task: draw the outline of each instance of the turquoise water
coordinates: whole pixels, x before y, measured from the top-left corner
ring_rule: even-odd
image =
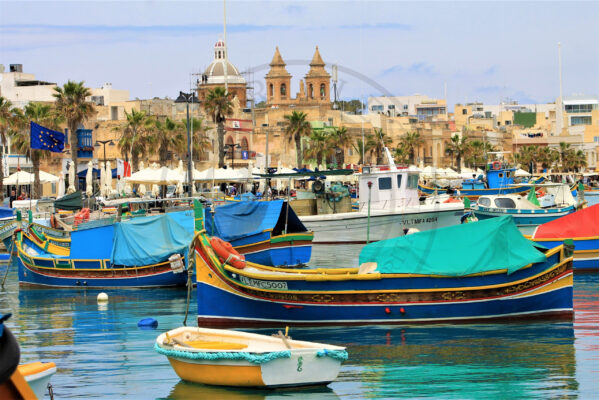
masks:
[[[291,329],[290,335],[296,339],[320,341],[347,346],[350,357],[343,365],[337,381],[322,389],[268,391],[215,388],[181,382],[170,367],[166,359],[153,351],[153,342],[159,333],[181,325],[185,310],[186,290],[160,289],[107,291],[111,299],[105,307],[96,303],[97,290],[60,290],[26,289],[18,287],[15,266],[11,266],[6,288],[0,292],[0,313],[14,313],[8,324],[20,341],[23,361],[55,361],[59,370],[52,380],[56,398],[156,399],[329,399],[436,398],[443,399],[532,398],[597,398],[599,393],[599,276],[588,275],[575,277],[576,322],[572,323],[554,322],[478,325],[450,325],[349,328],[315,328]],[[322,259],[345,257],[349,263],[353,258],[353,248],[338,247],[334,253],[326,247],[316,256]],[[135,324],[144,317],[155,317],[159,322],[158,330],[140,330]],[[192,300],[189,325],[195,325],[195,305]],[[258,330],[269,335],[275,330]]]

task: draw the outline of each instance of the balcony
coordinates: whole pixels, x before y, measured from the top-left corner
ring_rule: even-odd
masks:
[[[92,136],[92,129],[77,129],[78,146],[77,157],[80,158],[93,158],[93,152],[94,150]]]

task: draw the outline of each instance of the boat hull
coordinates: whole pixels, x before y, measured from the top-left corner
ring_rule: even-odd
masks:
[[[238,270],[216,265],[211,262],[212,257],[205,248],[196,248],[198,311],[198,326],[231,326],[332,325],[411,324],[465,321],[469,322],[538,317],[558,317],[571,319],[573,314],[573,293],[572,258],[564,259],[561,248],[549,251],[547,260],[519,270],[509,275],[502,273],[479,274],[463,277],[410,276],[390,274],[389,278],[376,274],[367,274],[351,277],[343,271],[332,277],[318,272],[309,277],[298,274],[287,279],[275,274],[259,279]]]
[[[573,265],[575,273],[594,272],[599,272],[599,237],[593,237],[591,238],[572,238],[574,245],[574,258]],[[548,248],[551,248],[563,244],[564,239],[530,239]]]
[[[187,273],[174,273],[168,263],[155,266],[134,268],[82,269],[72,269],[49,267],[40,267],[26,261],[22,257],[18,257],[18,271],[19,281],[21,285],[50,287],[80,287],[103,288],[134,287],[158,287],[185,286],[187,279]]]
[[[182,358],[168,357],[170,364],[181,379],[191,382],[211,385],[245,387],[264,387],[273,388],[280,387],[326,385],[333,381],[339,373],[340,363],[328,357],[318,358],[315,351],[298,353],[292,352],[290,358],[279,358],[260,365],[253,364],[247,361],[237,360],[191,360]]]
[[[258,234],[232,241],[230,242],[238,252],[244,255],[247,261],[263,265],[274,266],[291,266],[307,264],[310,260],[312,249],[312,244],[313,234],[309,232],[290,234],[271,237],[271,230]]]
[[[433,210],[426,212],[421,212],[416,208],[407,208],[401,212],[396,213],[388,212],[372,212],[370,219],[370,224],[367,214],[363,212],[357,212],[305,217],[299,217],[308,230],[314,232],[313,244],[366,244],[368,235],[370,242],[378,241],[405,235],[408,229],[416,229],[423,231],[460,224],[460,219],[464,214],[463,205],[453,207],[449,207],[445,210]]]

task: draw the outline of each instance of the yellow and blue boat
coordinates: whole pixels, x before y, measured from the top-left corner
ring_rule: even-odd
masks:
[[[210,385],[225,386],[269,388],[326,385],[335,380],[339,372],[341,363],[348,358],[345,348],[325,344],[294,340],[280,333],[279,336],[268,336],[237,331],[187,327],[181,327],[161,334],[157,339],[154,347],[157,352],[166,356],[179,377],[186,381]]]
[[[572,255],[561,245],[549,250],[538,248],[519,233],[510,216],[417,233],[367,245],[360,253],[360,268],[283,269],[248,263],[240,270],[220,260],[213,250],[205,230],[199,230],[194,241],[197,285],[198,325],[203,326],[351,325],[425,323],[464,321],[481,321],[541,317],[558,317],[571,319],[573,314],[572,284]]]
[[[213,211],[209,211],[206,221],[206,230],[210,236],[216,236],[231,243],[235,250],[245,256],[247,261],[272,266],[294,266],[308,263],[311,256],[313,233],[307,230],[295,213],[292,208],[287,206],[287,202],[279,200],[254,202],[250,201],[243,201],[215,207]]]
[[[35,229],[24,230],[17,233],[16,245],[18,260],[20,284],[25,285],[60,287],[154,287],[186,285],[187,277],[183,263],[187,258],[188,247],[193,235],[191,231],[193,227],[191,211],[136,218],[99,227],[70,232],[69,247],[62,247],[54,244],[48,239],[39,235]]]

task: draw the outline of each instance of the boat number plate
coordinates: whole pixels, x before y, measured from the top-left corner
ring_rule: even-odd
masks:
[[[240,281],[244,284],[250,286],[256,287],[262,289],[288,290],[287,282],[278,282],[258,280],[250,278],[244,276],[240,276]]]

